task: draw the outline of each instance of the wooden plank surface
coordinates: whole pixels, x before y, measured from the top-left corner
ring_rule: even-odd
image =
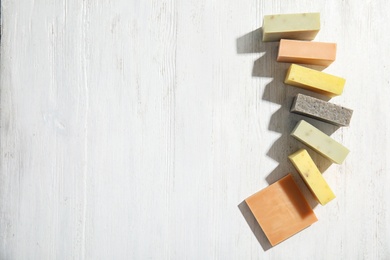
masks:
[[[390,165],[390,116],[390,40],[388,16],[390,1],[308,1],[253,1],[207,1],[153,0],[149,1],[107,0],[97,1],[87,0],[19,1],[3,0],[1,12],[2,25],[1,48],[0,225],[0,259],[390,259]],[[288,135],[296,123],[304,117],[288,112],[294,94],[308,91],[286,86],[283,82],[288,64],[276,62],[278,43],[262,43],[260,30],[263,14],[321,12],[321,30],[315,40],[338,43],[337,60],[323,71],[347,78],[343,95],[332,99],[334,103],[355,109],[349,128],[338,128],[312,120],[308,121],[348,147],[352,151],[343,165],[334,165],[309,150],[337,197],[325,207],[316,204],[286,156],[305,146]],[[268,249],[264,238],[241,202],[247,197],[288,173],[292,173],[317,215],[318,222],[274,248]]]

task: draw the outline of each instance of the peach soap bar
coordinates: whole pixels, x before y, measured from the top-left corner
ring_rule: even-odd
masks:
[[[291,135],[297,139],[310,147],[319,153],[333,162],[339,164],[343,162],[349,153],[349,150],[341,144],[330,137],[318,129],[307,122],[301,119],[297,124]]]
[[[288,14],[266,15],[264,16],[262,30],[263,28],[263,41],[278,41],[283,38],[286,39],[311,40],[315,38],[320,29],[320,13],[300,13],[296,14]]]
[[[343,78],[328,74],[301,66],[295,64],[291,64],[289,68],[284,82],[289,85],[303,88],[331,97],[337,96],[342,94],[345,83],[345,79]]]
[[[333,191],[332,191],[324,178],[307,151],[306,149],[301,149],[288,157],[289,159],[300,174],[302,178],[318,202],[322,205],[326,204],[335,198]]]
[[[336,58],[336,43],[316,42],[306,41],[292,40],[282,39],[280,42],[278,56],[277,61],[281,62],[285,62],[326,66],[330,65]]]
[[[317,218],[290,174],[276,182],[251,196],[245,200],[248,206],[270,242],[271,245],[273,246],[281,242],[316,222]]]

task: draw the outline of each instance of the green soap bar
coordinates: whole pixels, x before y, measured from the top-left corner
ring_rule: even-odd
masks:
[[[300,13],[298,14],[285,14],[269,15],[265,15],[263,21],[263,41],[278,41],[283,38],[284,39],[309,40],[314,39],[320,29],[320,13]]]
[[[295,128],[292,132],[291,135],[300,141],[304,143],[322,155],[330,160],[335,163],[340,164],[344,161],[348,154],[349,150],[341,144],[330,137],[315,127],[303,120],[298,122]]]

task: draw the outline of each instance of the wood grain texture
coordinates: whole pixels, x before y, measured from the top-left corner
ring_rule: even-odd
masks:
[[[389,114],[390,106],[390,39],[388,17],[389,1],[308,1],[277,0],[209,1],[152,0],[148,1],[106,0],[98,1],[86,0],[20,1],[2,0],[1,5],[2,33],[1,42],[0,259],[390,259],[390,167],[387,161],[390,155]],[[321,30],[315,40],[338,43],[337,60],[323,71],[347,78],[343,95],[331,101],[355,110],[349,128],[338,128],[313,120],[308,121],[348,147],[352,151],[343,165],[334,165],[309,150],[337,197],[325,207],[316,204],[286,156],[305,146],[288,135],[301,116],[288,113],[294,94],[310,92],[284,85],[283,81],[288,64],[276,63],[278,43],[261,43],[261,28],[263,14],[321,11]],[[261,230],[248,223],[238,207],[245,198],[288,173],[292,173],[320,221],[272,249],[263,250]]]

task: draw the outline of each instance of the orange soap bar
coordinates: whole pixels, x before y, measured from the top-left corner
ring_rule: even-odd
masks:
[[[309,226],[317,221],[317,218],[290,174],[264,189],[256,193],[245,200],[248,206],[270,242],[272,247]]]
[[[277,61],[282,62],[288,62],[295,63],[316,65],[327,66],[331,64],[336,58],[336,43],[316,42],[295,40],[291,40],[281,39],[279,47],[279,51]]]

